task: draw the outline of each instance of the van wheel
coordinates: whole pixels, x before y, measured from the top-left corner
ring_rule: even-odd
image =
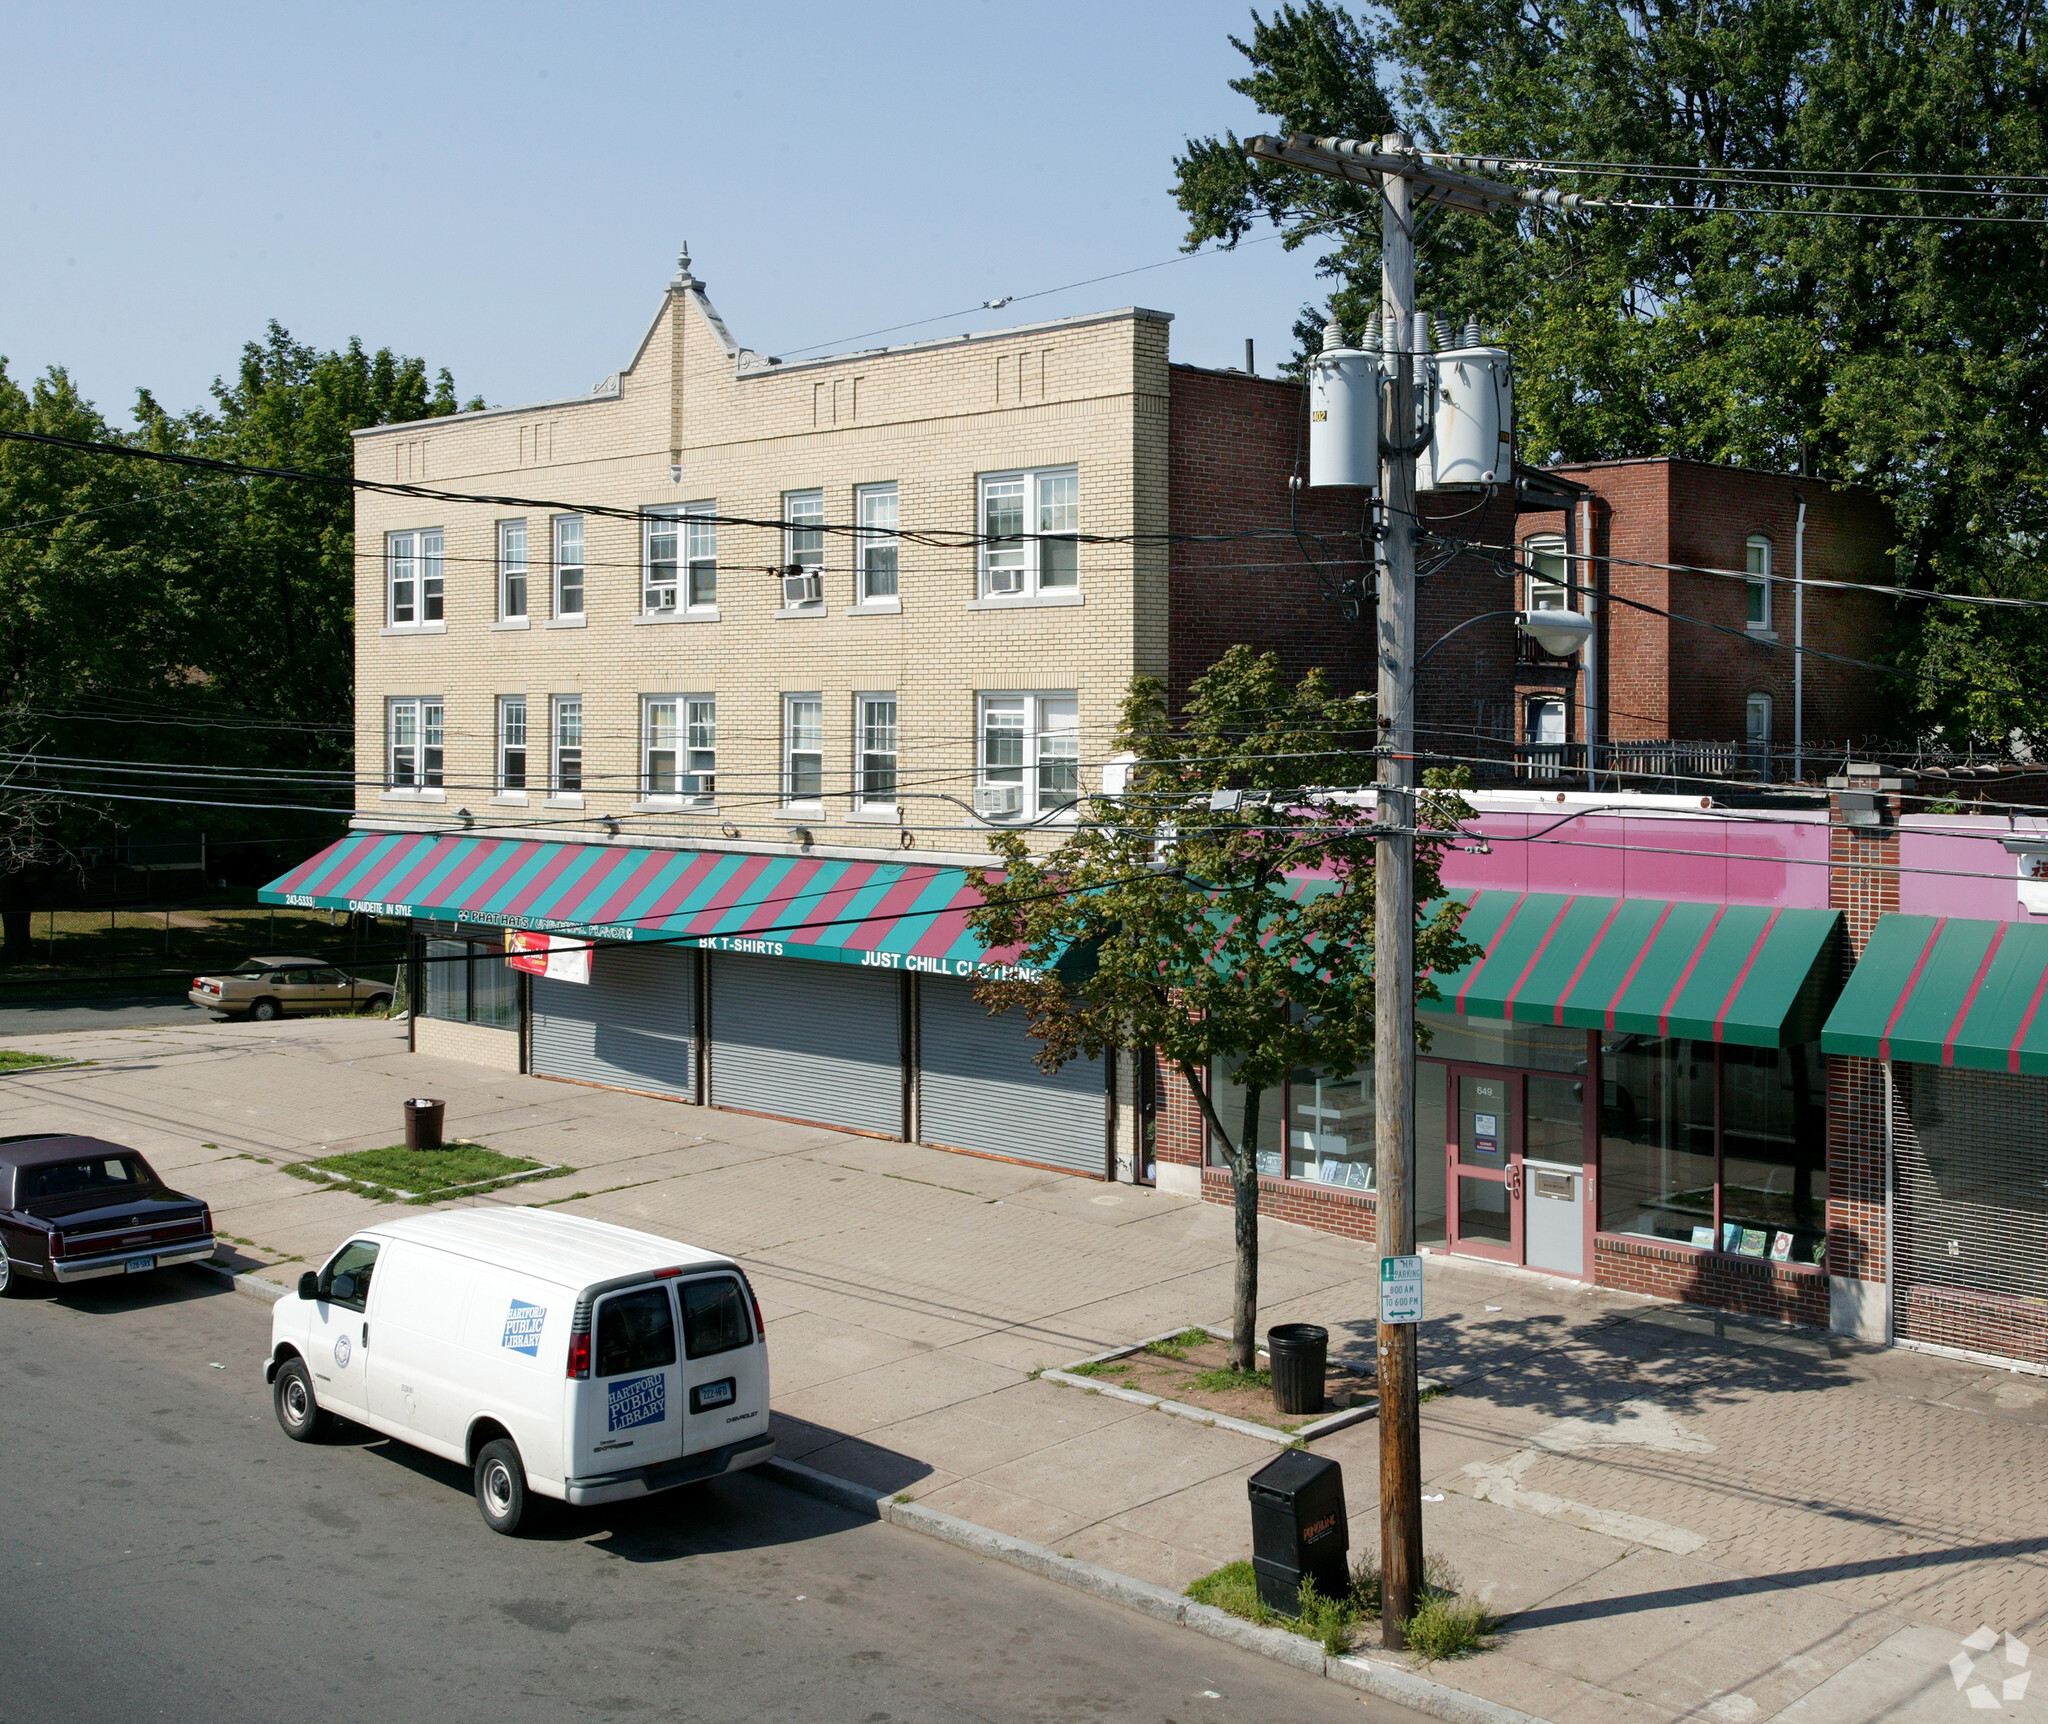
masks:
[[[249,1010],[249,1016],[253,1021],[266,1022],[275,1020],[281,1016],[281,1007],[275,999],[264,998],[256,1001]]]
[[[326,1435],[332,1424],[333,1416],[318,1406],[310,1375],[302,1360],[293,1357],[280,1367],[274,1379],[273,1392],[274,1407],[279,1424],[287,1436],[298,1442],[313,1442]]]
[[[478,1454],[475,1469],[475,1492],[479,1508],[487,1524],[498,1533],[512,1535],[518,1531],[527,1510],[527,1489],[523,1466],[516,1444],[507,1438],[488,1443]]]

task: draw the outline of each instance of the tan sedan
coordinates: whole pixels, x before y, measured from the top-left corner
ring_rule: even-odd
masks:
[[[362,1010],[374,1013],[387,1010],[392,1002],[392,985],[350,975],[315,958],[292,956],[256,956],[220,976],[196,976],[187,997],[192,1003],[229,1015],[246,1015],[257,1021],[272,1021],[286,1014]]]

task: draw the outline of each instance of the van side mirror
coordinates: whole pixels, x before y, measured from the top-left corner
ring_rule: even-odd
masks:
[[[297,1288],[297,1295],[300,1300],[317,1300],[319,1296],[318,1276],[317,1272],[308,1271],[301,1273]]]

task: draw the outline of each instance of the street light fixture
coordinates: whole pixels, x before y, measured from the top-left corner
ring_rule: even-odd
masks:
[[[1568,610],[1540,610],[1516,613],[1516,626],[1552,657],[1569,657],[1580,650],[1593,633],[1595,621],[1588,615]]]

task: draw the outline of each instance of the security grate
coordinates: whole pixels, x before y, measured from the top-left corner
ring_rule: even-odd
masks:
[[[1895,1065],[1894,1158],[1896,1205],[1894,1236],[1900,1289],[1955,1290],[1985,1296],[2048,1303],[2048,1078],[1900,1063]],[[1938,1342],[1954,1339],[1942,1333],[1914,1333],[1915,1301],[1902,1296],[1899,1312],[1900,1330],[1915,1339]]]

